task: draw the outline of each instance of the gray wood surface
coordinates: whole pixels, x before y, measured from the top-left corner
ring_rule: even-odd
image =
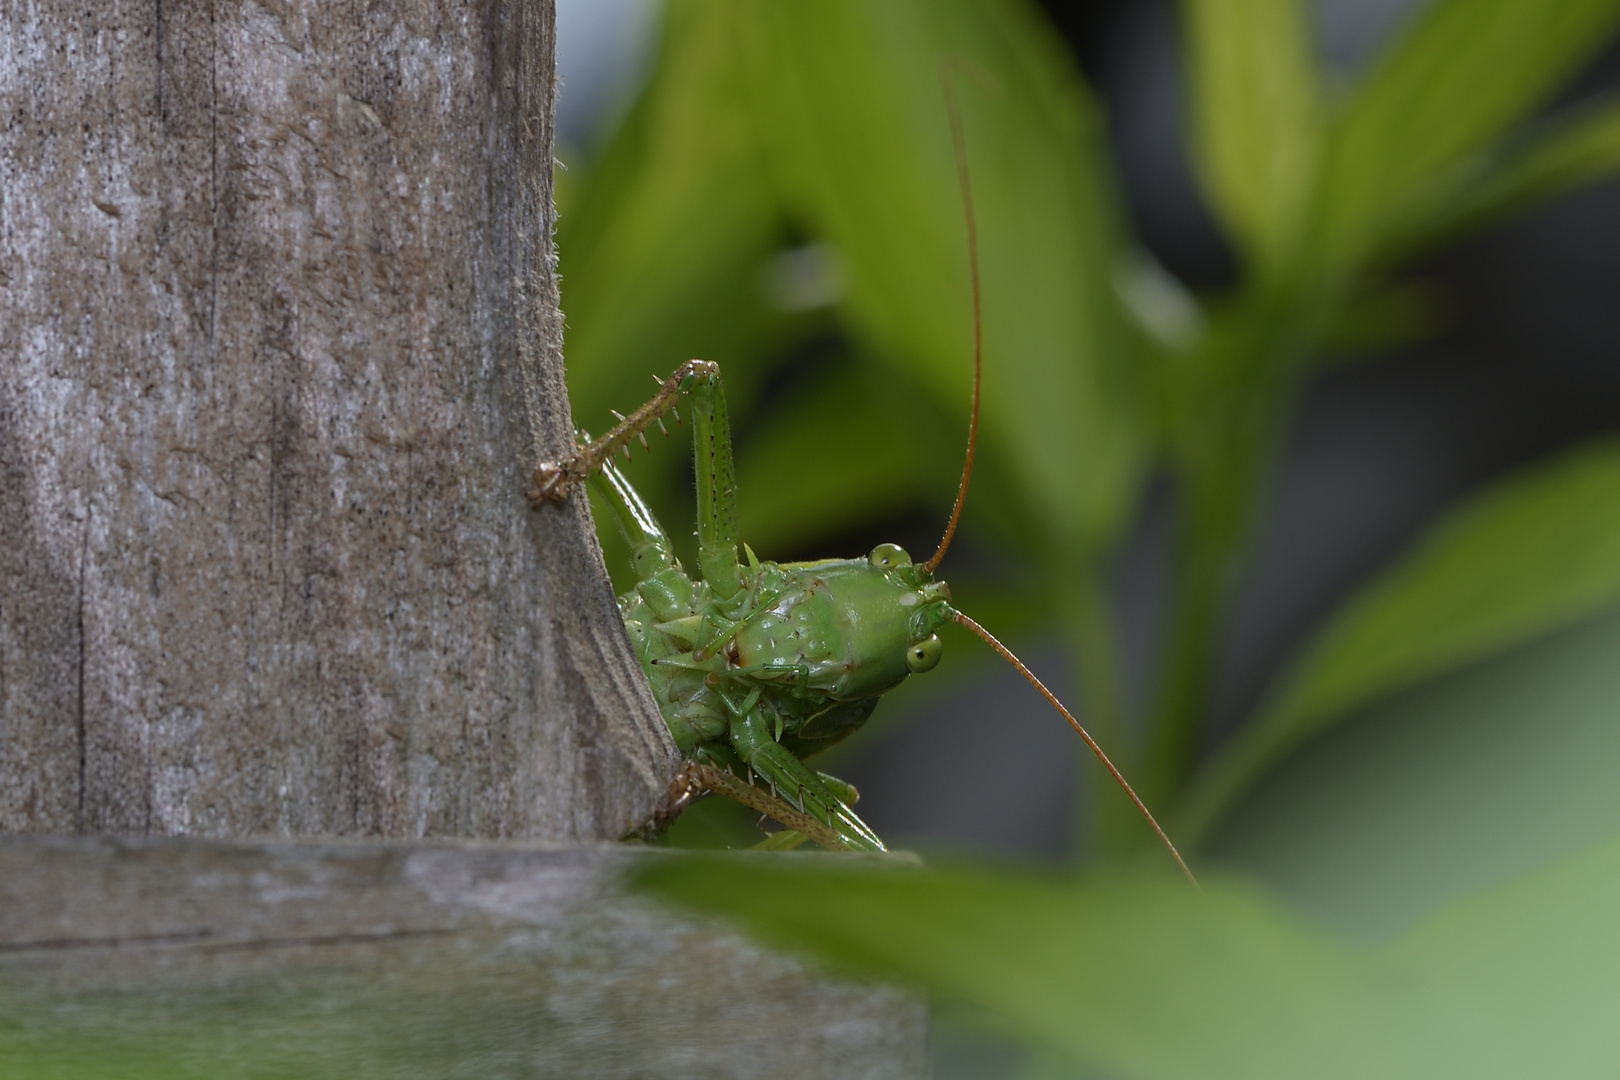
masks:
[[[550,239],[553,21],[550,2],[395,0],[387,4],[0,1],[0,831],[614,839],[647,819],[664,798],[676,755],[637,670],[608,589],[583,498],[533,514],[523,499],[536,453],[557,453],[571,439]]]
[[[248,842],[60,836],[0,838],[0,1071],[9,1077],[461,1077],[693,1078],[875,1080],[926,1075],[926,1009],[899,991],[832,980],[760,950],[719,927],[671,915],[621,892],[618,874],[637,859],[680,857],[634,846],[568,847],[506,843]]]
[[[533,462],[570,442],[551,231],[552,10],[549,0],[149,3],[0,0],[0,834],[0,862],[0,1076],[11,1077],[919,1077],[926,1069],[926,1010],[900,993],[819,978],[724,931],[623,896],[614,881],[630,860],[678,856],[611,844],[662,807],[677,757],[629,649],[582,498],[532,513],[524,500]]]

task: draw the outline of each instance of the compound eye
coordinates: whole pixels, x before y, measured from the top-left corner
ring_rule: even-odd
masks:
[[[938,663],[942,654],[943,644],[937,635],[932,635],[908,647],[906,658],[908,669],[913,673],[922,673],[933,669]]]
[[[911,564],[911,557],[900,546],[890,543],[883,543],[874,548],[869,557],[870,564],[884,571]]]

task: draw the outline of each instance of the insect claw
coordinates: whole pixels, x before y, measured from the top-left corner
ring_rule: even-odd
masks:
[[[566,496],[569,484],[569,479],[566,468],[561,462],[543,462],[535,468],[533,478],[535,485],[527,494],[531,502],[537,509],[545,500],[560,501]]]

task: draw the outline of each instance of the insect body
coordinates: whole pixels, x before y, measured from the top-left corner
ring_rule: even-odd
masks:
[[[1025,676],[1082,737],[1133,801],[1189,879],[1193,877],[1156,821],[1081,724],[1004,645],[952,605],[946,583],[933,579],[958,523],[972,470],[979,414],[981,345],[976,239],[958,116],[946,85],[968,226],[974,326],[974,392],[966,461],[949,523],[935,553],[920,565],[894,544],[881,544],[864,558],[781,564],[759,560],[744,544],[740,560],[732,447],[719,369],[712,361],[689,360],[663,381],[652,399],[568,458],[539,464],[530,498],[535,505],[566,498],[576,485],[590,480],[604,496],[631,548],[636,585],[618,604],[659,708],[697,786],[720,792],[789,826],[774,843],[784,847],[806,836],[827,846],[882,851],[882,842],[850,808],[856,796],[851,786],[804,765],[804,758],[837,742],[864,723],[882,695],[914,673],[930,671],[941,658],[940,626],[955,622],[979,636]],[[668,536],[612,460],[636,438],[646,447],[646,430],[674,410],[684,398],[691,411],[698,508],[698,578],[689,577],[674,555]]]
[[[682,754],[700,766],[764,785],[755,803],[774,817],[785,803],[797,830],[840,846],[882,851],[882,843],[850,808],[851,787],[812,770],[801,759],[842,739],[868,719],[880,696],[913,673],[933,669],[942,654],[937,629],[954,618],[946,586],[894,544],[879,545],[867,558],[783,564],[738,558],[730,440],[718,367],[696,359],[680,367],[649,404],[571,459],[541,467],[533,499],[560,498],[576,481],[593,476],[631,546],[637,585],[620,600],[621,611],[658,705]],[[699,581],[688,577],[644,502],[610,458],[681,398],[691,401],[699,495]]]
[[[933,557],[919,565],[895,544],[880,544],[865,558],[781,564],[760,560],[743,544],[746,561],[738,558],[736,490],[728,421],[717,364],[691,359],[661,384],[657,395],[613,429],[566,459],[539,465],[530,497],[535,504],[565,498],[576,484],[590,479],[604,496],[630,545],[637,586],[619,599],[621,612],[662,714],[678,747],[694,766],[697,782],[753,807],[827,846],[882,851],[883,844],[852,810],[853,788],[804,764],[802,759],[837,742],[864,723],[882,695],[910,675],[931,670],[942,656],[938,628],[954,622],[979,635],[1030,680],[1092,747],[1186,871],[1168,838],[1089,734],[1016,657],[978,624],[950,606],[948,586],[932,577],[958,519],[971,467],[973,439],[950,525]],[[699,580],[688,576],[648,507],[611,459],[685,397],[691,406],[698,499]]]

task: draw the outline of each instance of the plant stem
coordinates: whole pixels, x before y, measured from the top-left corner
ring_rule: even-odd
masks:
[[[1196,355],[1186,357],[1192,376],[1172,384],[1182,391],[1171,407],[1172,464],[1180,484],[1175,596],[1151,732],[1144,796],[1165,807],[1177,797],[1198,762],[1212,688],[1222,621],[1233,583],[1266,487],[1264,481],[1294,398],[1337,293],[1334,281],[1304,273],[1291,282],[1259,287],[1227,309]]]
[[[1105,585],[1093,571],[1071,579],[1063,586],[1063,609],[1069,616],[1063,623],[1079,679],[1079,691],[1087,728],[1129,780],[1139,774],[1142,754],[1130,717],[1124,687],[1122,655]],[[1076,858],[1107,858],[1151,839],[1132,805],[1117,789],[1114,781],[1088,748],[1079,748],[1084,779],[1077,834]]]

